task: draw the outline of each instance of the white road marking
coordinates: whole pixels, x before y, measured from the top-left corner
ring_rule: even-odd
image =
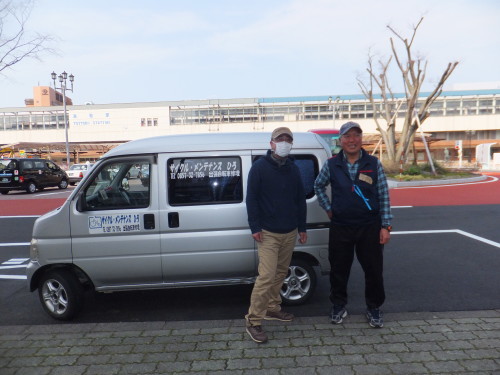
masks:
[[[29,260],[29,258],[13,258],[7,261],[2,263],[4,265],[19,265]]]
[[[17,218],[37,218],[41,216],[42,215],[22,215],[24,216],[19,215],[17,216],[0,216],[0,219],[4,219],[4,218],[8,219]]]
[[[11,266],[0,266],[0,270],[10,269],[21,268],[27,268],[27,265],[13,265]]]
[[[27,276],[19,275],[0,275],[0,279],[4,279],[21,280],[26,280],[27,278]]]
[[[500,248],[500,243],[493,241],[487,239],[467,232],[457,229],[451,229],[449,230],[438,230],[416,231],[395,231],[390,233],[393,234],[424,234],[447,233],[456,233],[476,240],[498,248]]]

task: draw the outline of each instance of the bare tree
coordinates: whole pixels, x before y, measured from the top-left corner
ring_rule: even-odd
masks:
[[[33,4],[33,0],[19,1],[15,3],[10,0],[0,0],[0,72],[18,63],[25,58],[34,58],[39,59],[42,52],[54,52],[48,45],[54,38],[48,35],[42,35],[38,33],[31,33],[26,30],[26,25],[32,10]]]
[[[420,58],[415,59],[412,55],[412,46],[418,29],[424,19],[423,16],[414,28],[410,39],[405,38],[391,27],[387,26],[396,39],[402,43],[406,54],[404,62],[396,50],[394,38],[390,38],[392,55],[384,61],[378,61],[379,68],[374,67],[373,57],[369,51],[367,71],[369,75],[368,84],[360,78],[356,79],[364,95],[370,102],[373,107],[375,123],[386,147],[388,158],[393,164],[397,163],[406,155],[413,142],[415,134],[418,129],[430,115],[429,109],[432,104],[441,93],[444,84],[458,64],[458,62],[449,63],[433,91],[422,101],[418,102],[420,91],[426,75],[427,62]],[[395,60],[398,68],[402,75],[405,97],[401,99],[396,98],[389,84],[388,69],[393,59]],[[404,121],[400,135],[396,133],[397,113],[401,110],[405,111]],[[374,86],[380,93],[380,99],[375,97]]]

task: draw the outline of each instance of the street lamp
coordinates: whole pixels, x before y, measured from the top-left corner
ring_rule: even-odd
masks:
[[[70,74],[69,76],[65,71],[58,75],[54,72],[51,73],[51,77],[54,83],[54,90],[61,90],[63,97],[64,116],[65,134],[65,143],[67,164],[67,168],[69,169],[70,159],[69,145],[68,136],[68,123],[66,101],[66,91],[70,91],[73,92],[74,75]],[[67,88],[67,81],[68,77],[71,84],[71,88]],[[59,82],[59,87],[57,87],[56,80],[57,78]]]
[[[338,95],[335,99],[332,106],[332,98],[330,95],[328,99],[329,105],[329,107],[332,108],[332,117],[333,121],[332,126],[333,124],[333,129],[335,129],[335,122],[336,114],[338,111],[338,106],[340,101],[340,97]]]

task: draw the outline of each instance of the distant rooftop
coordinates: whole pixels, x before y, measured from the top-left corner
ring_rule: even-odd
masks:
[[[268,103],[291,102],[300,102],[323,101],[327,101],[330,99],[334,101],[338,100],[342,101],[346,100],[367,100],[363,94],[352,94],[350,95],[334,95],[312,96],[290,97],[260,98],[258,100],[259,103]],[[465,96],[486,95],[500,95],[500,89],[486,89],[482,90],[470,90],[448,91],[443,91],[440,96],[441,97]],[[405,98],[405,93],[395,93],[393,97],[400,98]],[[419,97],[426,97],[432,93],[430,92],[420,92]],[[375,94],[374,99],[381,99],[380,94]]]

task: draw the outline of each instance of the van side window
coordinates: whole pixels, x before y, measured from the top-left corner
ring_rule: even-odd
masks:
[[[216,204],[238,203],[242,202],[243,198],[241,163],[241,158],[237,156],[232,156],[228,157],[175,158],[169,159],[167,163],[168,195],[169,204],[173,206],[178,205],[193,205]]]
[[[113,162],[100,166],[99,172],[93,176],[84,190],[85,206],[85,210],[102,210],[144,208],[150,205],[150,185],[149,178],[150,164],[146,161],[128,161]]]
[[[22,162],[23,169],[32,169],[34,168],[33,163],[34,162],[30,160],[26,160]]]
[[[44,169],[45,166],[43,161],[34,161],[34,168],[37,169]],[[49,166],[49,163],[47,163],[47,166]]]
[[[295,163],[299,168],[304,188],[306,195],[306,199],[309,199],[315,196],[314,187],[314,182],[316,178],[319,173],[319,168],[317,159],[314,155],[300,154],[292,154]],[[265,155],[261,155],[254,157],[253,162],[254,162]]]

